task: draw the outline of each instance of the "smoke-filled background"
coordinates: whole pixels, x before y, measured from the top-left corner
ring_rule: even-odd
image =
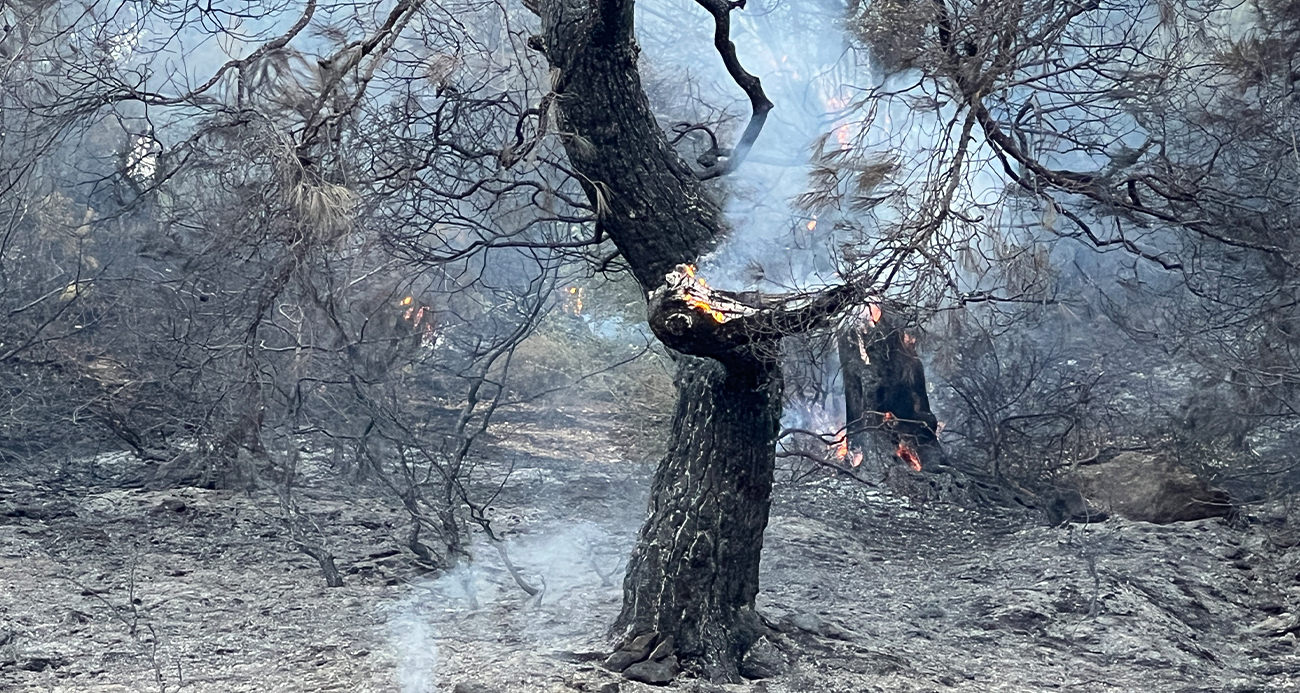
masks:
[[[128,2],[15,2],[0,7],[0,448],[13,594],[0,624],[0,674],[19,677],[122,670],[125,683],[170,689],[187,683],[209,634],[168,604],[217,604],[266,629],[302,615],[277,611],[292,594],[318,601],[331,633],[367,618],[358,646],[335,645],[382,690],[435,691],[482,676],[485,661],[513,672],[510,686],[542,686],[534,655],[587,668],[601,653],[673,414],[673,361],[645,326],[644,297],[599,226],[602,212],[568,162],[552,72],[528,42],[539,21],[523,4],[454,2],[163,5]],[[775,107],[742,167],[705,185],[721,202],[730,231],[698,264],[698,275],[718,289],[784,294],[861,281],[869,297],[817,332],[785,339],[785,433],[778,446],[778,516],[765,606],[838,643],[869,596],[895,612],[870,614],[884,623],[916,621],[910,606],[807,567],[827,558],[801,547],[849,546],[854,571],[881,561],[857,545],[914,532],[891,566],[942,553],[962,521],[922,527],[925,503],[980,500],[1032,523],[1072,516],[1079,474],[1131,454],[1171,460],[1226,497],[1246,528],[1255,516],[1285,550],[1296,483],[1297,340],[1295,47],[1300,15],[1287,0],[1189,7],[1136,1],[1082,8],[1050,2],[950,3],[946,29],[916,3],[755,0],[732,12],[731,40]],[[942,475],[901,478],[852,465],[836,336],[869,315],[882,305],[919,355],[945,456]],[[642,79],[658,121],[692,171],[730,157],[751,104],[722,66],[708,13],[689,0],[646,0],[635,7]],[[1094,616],[1108,608],[1097,558],[1125,542],[1068,544],[1087,606],[1062,593],[1032,616],[990,601],[980,618],[1035,633],[1062,613]],[[1213,549],[1247,565],[1271,617],[1296,613],[1290,558],[1235,534]],[[25,615],[18,574],[56,583],[60,617]],[[253,609],[192,587],[221,584],[224,595],[276,588]],[[295,644],[246,659],[293,662]],[[1051,552],[1055,535],[1031,535],[1034,551]],[[90,660],[85,648],[131,652]],[[964,608],[945,603],[921,611],[950,615]],[[83,625],[103,640],[77,646]],[[1114,586],[1111,604],[1133,597]]]

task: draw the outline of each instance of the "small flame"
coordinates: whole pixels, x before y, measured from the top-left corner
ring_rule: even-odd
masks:
[[[849,124],[845,124],[836,129],[835,133],[837,141],[841,149],[849,149],[851,146],[851,136]]]
[[[914,471],[920,472],[922,467],[920,458],[914,449],[905,442],[900,440],[897,448],[895,452],[896,456],[908,463],[909,467]]]
[[[849,462],[850,466],[856,468],[863,462],[863,455],[861,451],[855,450],[850,450],[845,432],[841,432],[836,438],[833,444],[833,450],[835,458],[841,462]]]
[[[806,229],[809,231],[814,231],[817,226],[817,220],[814,216],[814,218],[810,220],[806,223]]]
[[[435,346],[437,342],[437,336],[435,330],[435,316],[432,307],[415,303],[413,296],[408,296],[399,301],[399,306],[407,307],[403,314],[403,319],[408,322],[414,327],[419,329],[421,333],[420,341],[422,346],[429,347]]]
[[[570,296],[563,302],[562,308],[565,312],[574,315],[581,315],[583,311],[584,301],[584,291],[582,287],[567,287],[563,290]]]
[[[704,299],[687,290],[682,296],[683,300],[691,307],[707,314],[719,323],[727,322],[727,316]],[[705,294],[709,292],[710,288],[704,279],[697,277],[695,265],[684,265],[685,273],[695,284],[698,291]]]
[[[868,305],[868,313],[870,324],[873,326],[879,323],[883,316],[883,311],[879,305],[874,303]]]

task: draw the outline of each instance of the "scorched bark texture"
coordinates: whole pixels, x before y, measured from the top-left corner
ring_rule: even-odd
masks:
[[[780,412],[780,373],[771,359],[740,354],[724,366],[719,360],[678,355],[678,398],[670,448],[655,477],[649,514],[624,579],[624,607],[616,625],[623,649],[610,660],[619,669],[639,660],[654,660],[654,676],[672,675],[680,667],[719,680],[737,680],[739,660],[762,629],[754,612],[762,537],[767,520]],[[557,119],[571,164],[584,180],[587,195],[599,212],[601,229],[616,245],[647,295],[679,264],[692,262],[719,241],[726,228],[719,206],[669,144],[651,111],[638,74],[632,0],[539,0],[543,31],[531,44],[545,54],[555,74]]]

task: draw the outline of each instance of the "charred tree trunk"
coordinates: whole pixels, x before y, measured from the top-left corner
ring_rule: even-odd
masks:
[[[915,350],[915,342],[889,315],[876,312],[851,329],[839,336],[838,345],[844,388],[847,427],[846,433],[849,449],[858,451],[885,450],[885,456],[897,457],[917,471],[942,457],[937,440],[938,424],[929,404],[923,364]]]
[[[600,229],[618,248],[650,300],[651,325],[659,339],[678,354],[678,397],[670,447],[655,476],[649,512],[625,579],[623,609],[614,628],[621,645],[606,665],[639,680],[664,683],[682,669],[720,680],[736,681],[742,655],[762,632],[755,609],[763,531],[767,522],[781,407],[781,377],[775,356],[781,336],[819,325],[853,294],[847,287],[789,300],[766,301],[733,295],[716,296],[685,267],[719,241],[727,229],[718,204],[671,147],[650,109],[637,72],[632,0],[538,0],[543,32],[529,43],[544,53],[552,67],[558,132],[598,216]],[[738,5],[718,1],[709,6],[720,28],[715,40],[730,71],[735,65],[734,49],[725,38],[725,17]],[[757,91],[758,81],[751,78],[745,91]]]
[[[674,672],[680,664],[714,680],[737,680],[739,659],[763,631],[754,609],[763,536],[767,524],[773,475],[775,443],[781,414],[781,377],[775,364],[758,359],[724,365],[717,360],[680,356],[677,379],[679,397],[674,418],[672,446],[657,470],[652,490],[649,515],[630,560],[624,583],[624,607],[614,627],[634,637],[610,659],[611,669],[631,664],[630,677],[639,678],[637,668]],[[667,654],[655,662],[653,649]],[[641,664],[630,663],[634,659],[650,660]]]

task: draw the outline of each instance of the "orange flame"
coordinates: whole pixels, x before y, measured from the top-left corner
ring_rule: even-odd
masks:
[[[914,449],[905,442],[900,440],[897,448],[895,452],[896,456],[908,463],[909,467],[914,471],[920,472],[922,467],[920,458]]]
[[[718,310],[706,300],[688,291],[683,293],[682,298],[689,306],[707,314],[717,322],[722,323],[727,321],[727,316],[722,312]],[[704,279],[697,277],[695,265],[685,265],[685,271],[687,275],[696,285],[697,290],[706,294],[711,290]]]
[[[814,218],[810,220],[806,223],[806,229],[809,231],[814,231],[817,226],[817,220],[814,216]]]
[[[420,341],[422,346],[430,347],[436,344],[435,324],[436,320],[432,307],[416,303],[413,296],[408,296],[399,301],[399,306],[407,307],[403,314],[403,319],[408,322],[414,327],[420,329],[421,335]]]
[[[870,322],[872,326],[879,323],[883,316],[883,311],[879,305],[874,303],[868,305],[868,313]]]
[[[848,461],[851,467],[857,468],[862,463],[863,457],[862,452],[857,450],[850,450],[845,432],[841,432],[836,438],[832,448],[836,459],[841,462]]]
[[[581,315],[583,311],[584,291],[582,287],[566,287],[565,292],[570,295],[563,303],[562,308],[565,312],[574,315]]]

